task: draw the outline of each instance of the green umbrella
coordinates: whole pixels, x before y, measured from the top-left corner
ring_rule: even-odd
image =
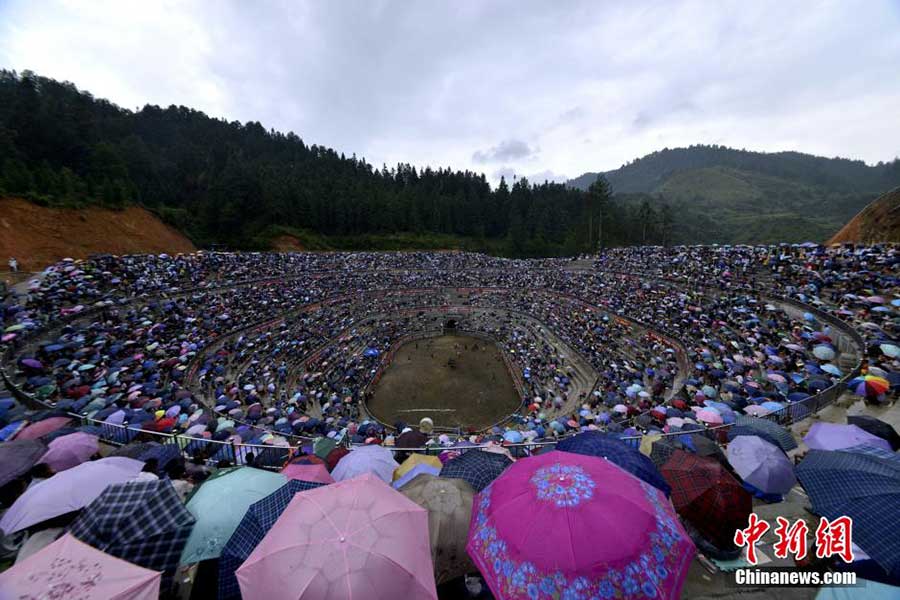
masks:
[[[55,384],[47,384],[36,389],[35,392],[40,398],[45,398],[55,392],[57,388]]]
[[[234,532],[250,505],[264,498],[285,484],[288,480],[281,474],[248,467],[241,467],[226,470],[202,484],[186,504],[187,508],[196,519],[196,523],[188,539],[181,557],[180,564],[185,565],[220,557],[223,548]]]
[[[5,328],[4,332],[14,332],[19,331],[25,329],[26,326],[23,324],[17,324]]]
[[[314,454],[318,457],[324,460],[328,457],[329,453],[338,445],[333,438],[322,437],[315,440],[313,446]]]

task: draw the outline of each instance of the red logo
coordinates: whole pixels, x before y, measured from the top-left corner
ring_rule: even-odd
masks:
[[[852,542],[852,519],[846,515],[832,520],[822,517],[815,531],[816,557],[821,558],[829,558],[837,556],[848,563],[853,562]],[[792,555],[799,561],[807,556],[807,537],[810,529],[802,518],[792,524],[789,520],[783,517],[776,517],[777,526],[774,531],[778,541],[773,546],[775,557],[784,559]],[[755,513],[750,513],[748,528],[735,530],[734,543],[739,547],[747,547],[747,560],[752,566],[758,563],[755,546],[770,528],[768,523],[759,519]]]

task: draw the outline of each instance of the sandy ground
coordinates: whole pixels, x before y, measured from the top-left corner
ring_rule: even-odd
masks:
[[[384,423],[392,424],[399,420],[409,423],[417,423],[423,417],[431,417],[436,426],[484,428],[515,411],[520,403],[515,387],[496,346],[468,336],[446,335],[408,343],[400,348],[378,384],[368,404],[369,411]]]

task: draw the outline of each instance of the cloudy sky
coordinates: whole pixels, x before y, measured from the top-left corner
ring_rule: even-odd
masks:
[[[495,180],[501,173],[562,180],[588,171],[607,170],[657,149],[705,142],[764,151],[791,149],[829,156],[847,156],[873,163],[900,155],[900,0],[853,2],[757,1],[749,2],[455,0],[451,2],[366,0],[169,2],[0,0],[0,66],[66,80],[124,107],[183,104],[229,120],[257,120],[274,129],[295,131],[308,142],[327,145],[377,164],[402,162],[475,169]]]

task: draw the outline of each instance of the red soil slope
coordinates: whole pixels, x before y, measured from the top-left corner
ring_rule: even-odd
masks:
[[[897,188],[877,198],[862,210],[829,241],[830,244],[850,242],[859,243],[866,243],[887,242],[900,243],[900,188]]]
[[[20,270],[31,271],[39,270],[65,257],[84,258],[92,254],[168,253],[173,254],[191,252],[197,250],[189,239],[145,209],[133,206],[121,211],[116,211],[95,207],[80,209],[45,208],[21,199],[4,198],[0,200],[0,271],[6,271],[10,256],[19,260]]]

